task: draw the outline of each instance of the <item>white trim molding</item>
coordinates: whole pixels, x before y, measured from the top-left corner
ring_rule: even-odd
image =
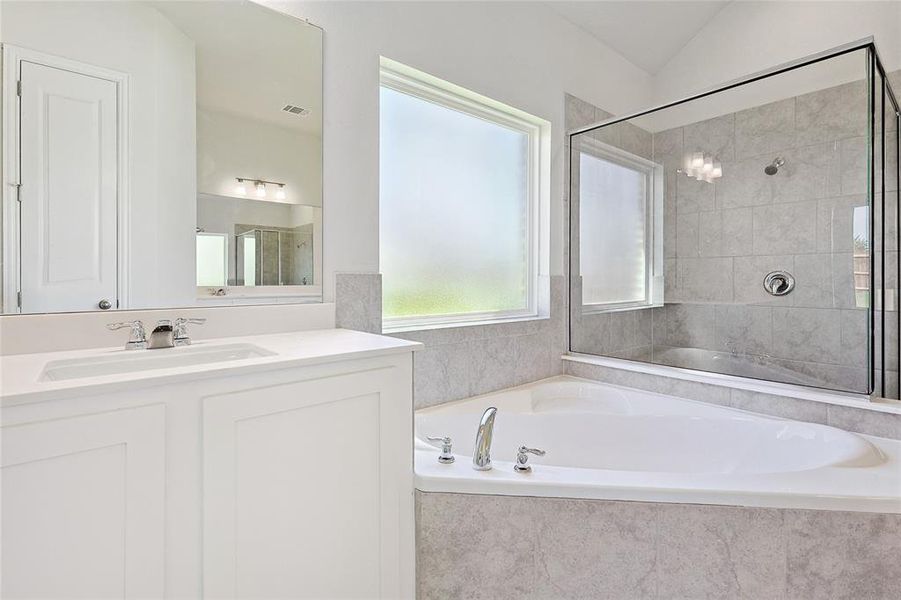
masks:
[[[590,137],[586,136],[572,149],[578,152],[577,157],[584,153],[596,158],[641,173],[645,178],[645,204],[644,208],[645,248],[645,266],[644,297],[636,301],[582,303],[582,314],[589,314],[663,306],[664,299],[664,258],[663,239],[664,209],[664,166]],[[583,298],[585,293],[583,276],[582,285]],[[580,268],[583,263],[580,257]],[[579,216],[580,228],[582,220]],[[579,204],[581,208],[581,193]]]
[[[510,320],[520,320],[539,317],[540,293],[539,277],[548,264],[549,243],[550,169],[550,147],[551,125],[548,121],[384,57],[380,57],[380,86],[527,134],[529,144],[528,225],[527,230],[528,260],[527,305],[524,309],[516,310],[409,317],[387,317],[383,319],[383,332],[407,331],[440,327],[462,326]]]

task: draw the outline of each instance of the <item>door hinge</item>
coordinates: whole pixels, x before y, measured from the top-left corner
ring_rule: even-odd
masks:
[[[20,310],[22,307],[22,293],[21,291],[17,291],[17,306]]]
[[[22,82],[23,81],[19,80],[17,82],[17,96],[20,97],[22,96]]]
[[[21,190],[22,184],[20,183],[15,183],[17,184],[12,184],[15,186],[16,190],[16,201],[21,204]]]

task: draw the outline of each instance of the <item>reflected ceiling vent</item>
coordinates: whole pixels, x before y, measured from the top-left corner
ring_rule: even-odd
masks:
[[[309,110],[301,107],[289,104],[286,104],[282,110],[288,113],[299,116],[304,117],[310,114]]]

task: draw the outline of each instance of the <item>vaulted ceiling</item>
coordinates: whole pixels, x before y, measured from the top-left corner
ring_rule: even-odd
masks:
[[[652,75],[656,74],[681,49],[721,10],[728,4],[730,0],[642,1],[554,1],[546,3],[552,10],[621,54],[631,62]]]

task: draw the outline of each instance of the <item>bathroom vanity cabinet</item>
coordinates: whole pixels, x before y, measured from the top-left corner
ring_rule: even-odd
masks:
[[[2,358],[4,373],[18,372],[2,385],[2,597],[251,598],[413,598],[412,393],[412,353],[416,344],[354,332],[331,330],[284,335],[253,338],[255,345],[272,350],[276,356],[161,371],[74,380],[28,384],[52,355],[22,355]]]

